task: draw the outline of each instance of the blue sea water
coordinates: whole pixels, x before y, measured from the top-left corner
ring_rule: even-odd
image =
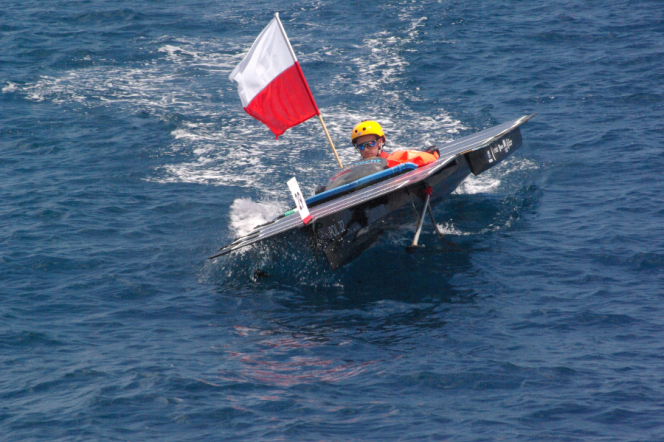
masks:
[[[661,0],[542,1],[487,0],[482,2],[436,1],[194,1],[4,0],[0,18],[0,439],[10,441],[391,440],[664,441],[664,8]],[[522,128],[524,146],[504,164],[468,181],[434,212],[455,248],[444,245],[426,226],[421,254],[405,254],[415,226],[391,231],[353,263],[333,273],[296,244],[279,243],[213,261],[205,260],[222,245],[293,204],[285,182],[295,175],[307,196],[337,168],[317,120],[310,120],[275,140],[269,130],[244,113],[229,74],[273,15],[278,11],[344,163],[357,158],[347,138],[353,123],[369,117],[384,125],[390,149],[439,144],[530,113],[538,115]]]

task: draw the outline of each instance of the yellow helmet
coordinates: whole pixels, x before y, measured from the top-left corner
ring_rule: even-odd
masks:
[[[379,123],[369,120],[365,120],[355,125],[351,132],[351,143],[354,144],[355,140],[360,137],[365,135],[369,135],[373,134],[386,141],[383,130]]]

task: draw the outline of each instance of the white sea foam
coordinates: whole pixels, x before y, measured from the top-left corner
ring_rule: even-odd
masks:
[[[465,235],[469,235],[469,233],[466,233],[462,232],[455,227],[452,222],[447,222],[443,224],[436,224],[438,228],[439,231],[445,235],[454,235],[458,236]]]
[[[490,193],[498,189],[501,182],[500,180],[489,175],[485,175],[475,176],[471,174],[454,192],[456,194],[467,194]]]
[[[373,100],[368,100],[370,114],[359,111],[350,121],[357,121],[368,117],[380,121],[386,131],[389,141],[388,148],[393,150],[422,147],[422,145],[439,144],[450,140],[450,136],[466,129],[460,121],[454,119],[442,109],[433,109],[425,115],[419,113],[406,106],[403,102],[420,100],[416,92],[400,87],[405,79],[408,63],[400,54],[414,46],[420,27],[424,26],[427,17],[417,17],[420,7],[403,9],[399,16],[406,28],[407,36],[397,38],[391,30],[382,30],[368,36],[363,42],[363,46],[357,49],[364,50],[365,56],[354,57],[352,61],[356,66],[355,94],[361,96],[378,95],[389,105],[376,107]],[[332,81],[340,84],[336,87],[343,88],[342,84],[348,80],[345,73]]]
[[[255,202],[248,198],[235,199],[230,208],[231,223],[230,227],[234,230],[236,236],[242,236],[247,234],[253,230],[256,226],[267,223],[286,211],[286,207],[278,203],[272,202]]]
[[[170,57],[175,58],[180,55],[187,55],[192,57],[196,59],[199,58],[199,54],[196,52],[183,49],[177,46],[166,45],[158,49],[159,52],[166,52]]]
[[[524,171],[536,170],[540,167],[537,163],[522,156],[513,157],[506,161],[502,166],[504,175],[507,175],[515,172]]]
[[[2,92],[5,93],[13,92],[17,90],[17,85],[13,83],[9,82],[8,81],[6,86],[2,88]]]
[[[508,159],[494,168],[477,176],[471,175],[452,193],[457,194],[466,194],[493,193],[499,189],[503,179],[510,175],[521,171],[537,169],[539,166],[534,162],[520,156],[518,157],[512,157]]]
[[[43,76],[36,82],[23,85],[18,87],[19,92],[23,92],[27,99],[38,101],[48,100],[57,103],[77,102],[92,106],[98,106],[99,102],[112,103],[127,103],[137,110],[159,111],[159,109],[178,107],[201,110],[203,114],[218,113],[214,110],[209,110],[211,90],[200,91],[196,80],[181,74],[193,67],[199,67],[212,72],[229,70],[234,64],[234,56],[227,54],[228,48],[220,47],[218,43],[201,40],[172,39],[168,37],[161,37],[170,41],[176,41],[178,45],[166,44],[157,49],[157,52],[164,53],[165,57],[145,63],[142,67],[116,67],[96,65],[71,71],[58,78]],[[3,87],[3,92],[16,90],[17,86],[10,83],[11,88]]]

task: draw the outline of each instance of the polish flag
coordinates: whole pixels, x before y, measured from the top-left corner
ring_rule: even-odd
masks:
[[[277,138],[289,128],[297,125],[320,113],[314,100],[305,78],[277,14],[260,34],[243,60],[232,72],[228,78],[238,83],[238,90],[245,112],[267,125]]]

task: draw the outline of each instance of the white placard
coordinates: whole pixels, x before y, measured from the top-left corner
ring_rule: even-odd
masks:
[[[292,177],[287,183],[296,204],[297,209],[302,219],[304,224],[308,224],[312,219],[309,213],[309,211],[304,198],[301,192],[298,184],[295,177]]]

